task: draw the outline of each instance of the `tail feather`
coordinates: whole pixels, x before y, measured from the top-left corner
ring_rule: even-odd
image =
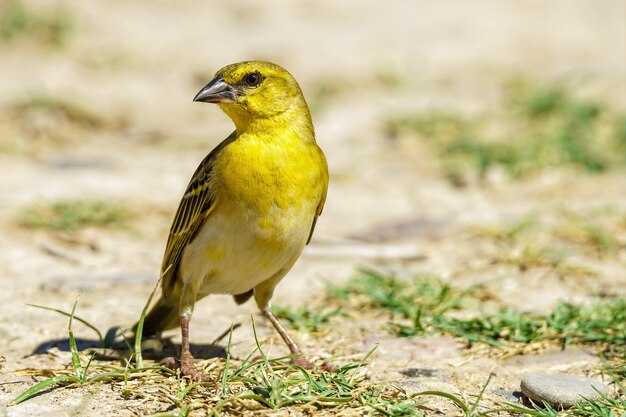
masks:
[[[163,331],[179,326],[179,309],[178,302],[174,301],[171,297],[167,299],[160,298],[145,317],[142,332],[143,337],[148,337],[156,335]],[[138,323],[132,329],[136,331]]]
[[[253,289],[250,290],[244,293],[238,294],[233,295],[235,302],[239,305],[240,305],[244,303],[255,294]]]

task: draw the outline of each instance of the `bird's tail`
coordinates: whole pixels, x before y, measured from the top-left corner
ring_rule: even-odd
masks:
[[[143,337],[148,337],[153,336],[163,331],[179,326],[179,308],[178,297],[169,297],[165,298],[160,298],[147,314],[144,320],[142,333]],[[136,332],[138,323],[133,327],[133,331]]]

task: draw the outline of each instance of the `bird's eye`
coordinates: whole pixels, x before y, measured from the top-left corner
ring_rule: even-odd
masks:
[[[250,73],[244,77],[244,82],[246,86],[251,87],[256,87],[260,84],[262,80],[262,76],[258,73]]]

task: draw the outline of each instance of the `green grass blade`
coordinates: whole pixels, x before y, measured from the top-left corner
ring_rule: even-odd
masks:
[[[103,337],[101,332],[94,326],[84,319],[74,315],[73,319],[78,321],[82,323],[94,331],[98,336],[101,345],[105,348],[105,340]],[[28,306],[42,309],[57,312],[70,318],[71,314],[62,310],[45,306],[38,305],[32,304],[27,304]]]
[[[7,404],[10,406],[16,405],[28,399],[47,388],[60,382],[68,381],[75,382],[81,382],[75,377],[64,375],[60,375],[47,379],[36,384],[15,398]]]
[[[226,395],[227,391],[227,386],[228,372],[230,364],[231,351],[232,343],[232,335],[234,327],[232,323],[231,323],[228,341],[227,349],[226,354],[226,358],[221,380],[222,382],[222,395]]]
[[[477,407],[483,396],[486,389],[490,382],[493,375],[494,374],[490,374],[487,380],[481,390],[475,402],[470,410],[469,409],[468,415],[473,416]]]
[[[81,363],[80,357],[75,338],[73,333],[72,326],[75,311],[78,301],[78,297],[74,304],[70,316],[68,327],[68,331],[69,343],[71,354],[73,367],[76,375],[81,382],[85,382],[85,371]]]
[[[360,369],[374,352],[379,346],[378,343],[371,348],[361,360],[357,366],[353,369]],[[348,384],[352,385],[356,376],[356,372],[354,372],[348,381]]]
[[[148,311],[148,309],[156,292],[159,287],[162,280],[163,276],[169,270],[169,266],[165,271],[162,272],[146,303],[145,304],[139,319],[136,330],[134,344],[134,349],[136,368],[143,368],[143,361],[141,344],[142,338],[143,329],[144,321]]]
[[[446,392],[438,391],[423,391],[421,392],[415,393],[410,396],[410,398],[414,398],[419,396],[423,396],[430,395],[443,397],[448,399],[455,403],[458,407],[462,409],[467,416],[469,410],[467,404],[462,400],[456,396],[452,394]]]
[[[196,382],[188,385],[182,390],[177,393],[177,397],[179,401],[182,401],[187,394],[193,389],[199,386],[209,386],[214,384],[214,382],[200,381],[201,382]]]

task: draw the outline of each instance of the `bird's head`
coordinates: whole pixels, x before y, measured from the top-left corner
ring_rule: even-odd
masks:
[[[306,117],[310,122],[310,114],[299,85],[290,73],[283,68],[273,63],[261,61],[247,61],[229,65],[219,70],[208,84],[200,90],[194,98],[195,101],[219,104],[222,109],[234,122],[238,130],[255,120],[274,118],[286,113],[296,112]]]

